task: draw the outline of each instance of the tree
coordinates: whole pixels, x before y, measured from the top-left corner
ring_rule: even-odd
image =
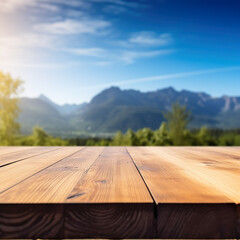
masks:
[[[202,126],[197,135],[198,144],[204,146],[209,146],[216,145],[216,144],[209,131],[207,127],[206,126]]]
[[[124,136],[121,131],[118,131],[115,135],[113,139],[112,144],[114,146],[120,146],[124,145]]]
[[[35,126],[33,129],[33,145],[36,146],[45,146],[49,145],[48,142],[49,136],[44,130],[44,129],[38,126]]]
[[[167,124],[164,122],[163,121],[159,129],[157,129],[154,133],[154,145],[159,146],[167,146],[172,145],[172,142],[169,136],[169,134],[167,130]]]
[[[13,145],[15,136],[19,133],[20,127],[20,126],[17,121],[18,116],[19,112],[18,102],[19,100],[18,95],[22,89],[21,87],[22,83],[23,82],[19,79],[13,79],[10,74],[5,74],[1,72],[0,73],[0,143],[3,145]]]
[[[154,135],[153,131],[149,128],[145,128],[141,129],[136,132],[136,137],[137,135],[138,141],[140,146],[148,146],[152,145],[153,139],[153,135]]]
[[[33,133],[31,137],[33,147],[34,146],[64,146],[68,145],[68,141],[59,138],[55,138],[47,133],[44,129],[38,126],[35,126],[33,129]]]
[[[165,114],[165,118],[167,119],[167,124],[169,131],[169,135],[173,142],[173,144],[178,146],[181,145],[185,145],[185,138],[186,128],[189,123],[191,120],[191,116],[190,112],[186,110],[186,106],[181,106],[178,102],[174,104],[173,103],[172,107],[171,111],[170,111]]]
[[[139,145],[137,137],[135,133],[130,129],[128,129],[125,135],[125,140],[124,144],[127,146],[137,146]]]

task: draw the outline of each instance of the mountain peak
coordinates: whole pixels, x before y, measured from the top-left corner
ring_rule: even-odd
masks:
[[[40,94],[38,98],[39,99],[47,103],[56,109],[59,113],[63,115],[67,115],[79,110],[80,110],[87,105],[85,103],[81,104],[68,104],[60,105],[53,102],[53,101],[43,94]]]
[[[45,100],[50,100],[48,97],[43,94],[41,94],[37,97],[40,99]]]
[[[55,103],[49,98],[43,94],[40,94],[38,98],[39,99],[53,106],[54,107],[56,107],[57,104]]]
[[[107,101],[113,98],[117,95],[123,91],[118,87],[112,86],[112,87],[105,89],[94,97],[91,101],[91,103],[98,103],[102,102]]]
[[[176,91],[173,87],[169,86],[169,87],[162,89],[163,90],[176,92]]]
[[[104,92],[117,92],[122,91],[119,87],[115,86],[112,86],[108,88],[103,91]]]
[[[169,87],[161,89],[157,90],[160,92],[171,93],[176,93],[177,91],[172,87]]]

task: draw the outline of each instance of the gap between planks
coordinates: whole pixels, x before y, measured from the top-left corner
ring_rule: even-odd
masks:
[[[185,224],[194,220],[201,224],[207,223],[208,217],[212,218],[212,215],[207,215],[209,208],[209,204],[163,204],[158,201],[156,203],[154,195],[151,195],[150,187],[145,180],[142,174],[143,169],[138,167],[136,163],[133,159],[130,153],[127,151],[130,158],[148,190],[149,193],[153,199],[153,204],[159,206],[158,211],[158,216],[162,216],[168,220],[168,222],[170,218],[170,224],[169,231],[164,229],[167,228],[166,223],[162,223],[160,218],[158,223],[161,227],[158,227],[157,236],[162,238],[171,237],[169,238],[180,237],[188,237],[192,238],[196,235],[189,235],[188,230],[189,232],[189,224]],[[67,204],[68,212],[67,219],[76,219],[76,217],[81,217],[82,211],[86,214],[90,209],[84,209],[85,204],[78,205],[80,212],[76,213],[76,209],[75,209],[74,205]],[[208,232],[208,229],[204,229],[203,233],[200,232],[192,226],[195,231],[198,237],[210,236],[215,238],[220,236],[219,235],[215,235],[219,229],[219,226],[213,226],[213,232]],[[196,207],[199,214],[199,210],[203,214],[201,217],[205,216],[204,221],[199,221],[199,216],[196,220],[196,216],[192,215],[192,211],[196,211]],[[78,235],[71,235],[72,226],[69,225],[71,221],[67,221],[68,227],[67,237],[71,237],[69,238],[80,236]],[[91,208],[93,210],[102,211],[106,211],[106,207],[102,209],[103,206],[94,204]],[[222,206],[218,204],[212,204],[215,208],[216,213],[220,213]],[[56,162],[35,174],[38,174],[43,171],[50,168],[56,164],[61,163],[63,159]],[[87,176],[90,171],[94,172],[94,167],[91,171],[92,166],[97,167],[99,166],[94,166],[98,158],[93,163],[86,173],[84,177]],[[177,230],[177,235],[173,235],[173,231],[175,226],[182,227]],[[111,237],[111,232],[108,228],[106,233],[105,237]],[[89,225],[85,225],[85,231],[90,231],[91,229],[89,227],[92,224],[88,223]],[[185,216],[186,223],[181,223],[180,225],[179,219],[183,219]],[[76,231],[76,233],[81,234],[76,230],[79,226],[78,222],[76,222],[76,229],[72,229]],[[218,220],[221,219],[222,222],[225,222],[225,220],[220,218],[221,216],[218,214]],[[228,233],[224,233],[219,237],[228,236]],[[233,210],[230,205],[229,211],[232,215]],[[226,216],[226,221],[230,215],[225,215],[224,211],[224,216]],[[235,223],[231,221],[231,225],[234,227]],[[97,235],[90,235],[94,237],[100,237]],[[236,235],[230,235],[235,238]],[[92,220],[96,220],[95,218],[91,218]],[[140,226],[145,227],[145,224]],[[121,207],[120,210],[124,210]],[[126,228],[122,229],[126,231]],[[101,223],[99,226],[102,227]],[[28,179],[32,177],[31,175]],[[105,207],[108,205],[106,203]],[[230,228],[232,226],[227,226]],[[132,237],[133,235],[129,235]],[[208,234],[210,235],[203,235]]]
[[[54,203],[110,203],[151,203],[154,201],[150,194],[148,189],[125,147],[115,147],[111,148],[95,147],[83,149],[61,160],[50,165],[31,175],[7,189],[0,195],[0,203]],[[61,196],[60,192],[65,192],[69,193]],[[30,159],[28,165],[33,164]],[[20,164],[24,167],[26,165]],[[12,167],[12,171],[15,169]]]
[[[144,147],[127,147],[130,154],[145,182],[152,193],[157,210],[157,238],[226,238],[230,237],[235,238],[239,232],[240,224],[238,223],[237,214],[239,215],[239,207],[233,200],[232,196],[228,195],[219,187],[217,189],[211,184],[203,179],[202,177],[198,178],[199,174],[195,171],[192,172],[192,167],[189,168],[183,160],[179,160],[178,153],[174,148],[154,147],[150,148]],[[209,219],[212,219],[210,226]]]
[[[0,155],[2,155],[14,152],[19,152],[30,148],[26,146],[23,147],[19,146],[16,147],[15,145],[15,147],[9,146],[4,147],[0,146]],[[34,146],[33,148],[35,148]]]
[[[31,148],[24,149],[20,151],[13,152],[7,153],[3,155],[0,155],[0,168],[25,160],[30,158],[33,157],[41,155],[45,153],[54,151],[59,149],[62,147],[29,147]]]
[[[6,181],[2,182],[1,181],[0,190],[0,194],[1,194],[14,187],[42,171],[43,170],[66,158],[71,156],[75,153],[85,148],[81,147],[70,147],[68,148],[65,147],[58,149],[58,151],[54,151],[46,152],[40,155],[35,156],[27,159],[24,160],[26,161],[20,161],[13,164],[8,165],[3,168],[0,168],[0,173],[1,179],[3,179]],[[17,171],[16,173],[16,169],[17,167]]]
[[[134,160],[129,152],[127,147],[125,147],[126,150],[132,161],[136,168],[144,183],[153,201],[154,205],[154,217],[157,218],[157,204],[158,204],[155,200],[155,198],[152,192],[147,184],[147,183],[144,178],[141,172],[137,166],[136,162]]]
[[[28,204],[18,205],[19,211],[26,216],[27,219],[31,219],[34,215],[38,216],[45,210],[45,215],[46,223],[42,223],[41,238],[48,238],[57,236],[61,238],[85,238],[90,236],[94,238],[132,238],[150,238],[154,236],[156,227],[154,223],[153,212],[153,200],[149,194],[141,177],[125,148],[88,148],[85,150],[74,154],[56,163],[27,179],[14,188],[10,189],[1,195],[0,202],[9,201],[9,196],[12,196],[10,200],[13,203],[25,202],[36,202],[32,206],[33,212],[28,211]],[[71,176],[71,187],[67,184],[69,188],[63,187],[67,182],[65,177],[60,184],[64,192],[57,196],[47,196],[51,199],[47,199],[45,195],[41,190],[44,186],[48,188],[49,184],[43,181],[45,177],[55,175],[56,181],[62,178],[61,174],[56,176],[54,171],[67,173],[67,178]],[[16,232],[12,229],[11,237],[18,236],[33,236],[34,232],[25,224],[20,234]],[[79,169],[78,173],[74,172],[76,176],[70,172],[63,169],[63,167],[76,167],[76,163],[80,164],[85,160],[84,169]],[[12,218],[15,212],[14,208],[7,204],[3,207],[4,215],[3,220],[9,217],[9,211]],[[47,233],[43,230],[43,226],[48,230],[53,224],[57,224],[56,232]],[[64,202],[61,204],[54,204],[51,212],[48,205],[44,206],[44,201],[54,203]],[[16,199],[20,196],[22,188],[27,195],[20,200]],[[59,223],[56,221],[50,222],[51,214],[55,215],[54,219],[62,219]],[[95,189],[99,194],[97,199],[90,189]],[[31,199],[31,193],[34,197],[38,193],[40,199]],[[86,194],[81,194],[84,187]],[[88,199],[94,199],[93,203]],[[41,183],[45,185],[37,186]],[[15,192],[16,188],[20,191]],[[39,206],[38,201],[42,203]],[[0,226],[1,224],[1,215],[0,217]],[[72,186],[75,189],[71,190]],[[64,229],[64,234],[61,230]],[[25,218],[24,222],[27,222]]]

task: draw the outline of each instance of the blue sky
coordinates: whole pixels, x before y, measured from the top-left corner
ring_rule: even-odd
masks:
[[[229,95],[240,95],[240,32],[239,28],[240,18],[240,0],[140,0],[136,1],[114,0],[0,0],[0,69],[24,80],[24,96],[35,97],[42,93],[59,103],[79,103],[90,100],[94,95],[105,88],[112,86],[119,86],[124,89],[136,89],[142,91],[152,91],[165,87],[172,86],[178,90],[185,89],[196,91],[204,91],[214,96]]]

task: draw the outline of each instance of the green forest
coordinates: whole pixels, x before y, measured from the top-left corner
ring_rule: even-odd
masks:
[[[21,109],[19,109],[18,100],[19,95],[23,90],[23,82],[19,79],[13,79],[10,74],[5,74],[0,71],[0,145],[3,146],[240,146],[240,129],[227,130],[217,129],[209,129],[203,125],[200,129],[189,129],[188,126],[192,119],[191,113],[187,110],[186,106],[182,106],[177,102],[173,104],[171,110],[170,110],[164,114],[165,120],[164,122],[159,123],[159,129],[155,130],[151,130],[150,128],[144,128],[137,131],[133,131],[129,129],[124,133],[120,131],[116,132],[112,138],[84,138],[80,136],[77,138],[63,139],[51,136],[40,126],[35,126],[32,131],[31,135],[25,136],[20,134],[20,129],[21,127],[17,120]]]

